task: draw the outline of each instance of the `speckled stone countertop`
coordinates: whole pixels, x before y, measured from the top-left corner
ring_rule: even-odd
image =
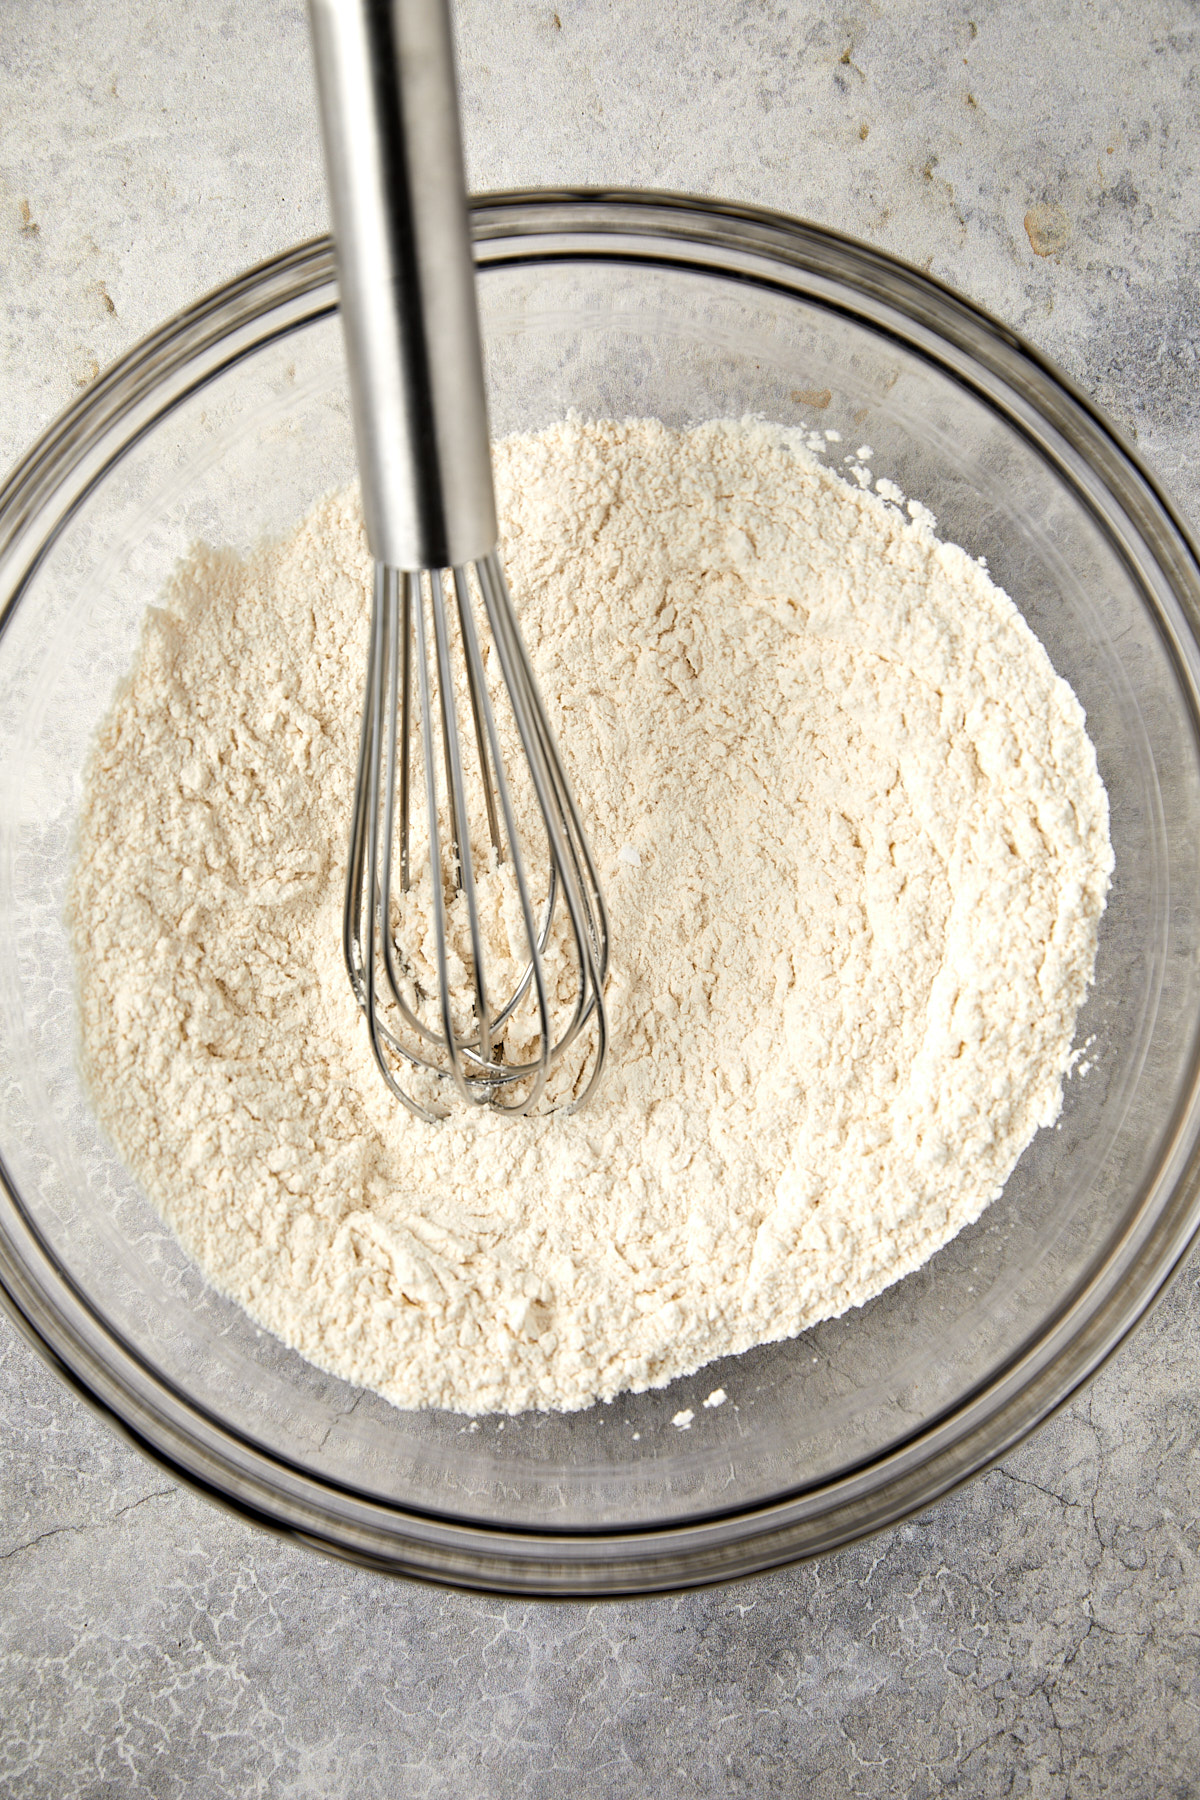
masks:
[[[120,1794],[367,1800],[756,1795],[1132,1797],[1200,1795],[1200,1299],[1194,1265],[1089,1390],[1001,1467],[921,1518],[821,1563],[682,1598],[587,1606],[511,1603],[430,1591],[354,1571],[256,1533],[177,1488],[99,1426],[0,1322],[0,1793],[57,1800]],[[759,202],[828,222],[932,270],[1023,331],[1098,400],[1139,445],[1191,518],[1200,514],[1199,16],[1194,4],[920,0],[832,7],[815,0],[463,0],[458,8],[471,180],[477,188],[562,183],[658,186]],[[325,224],[303,9],[291,0],[207,0],[166,8],[146,0],[9,0],[0,34],[0,331],[4,336],[0,458],[5,464],[104,364],[197,293]]]

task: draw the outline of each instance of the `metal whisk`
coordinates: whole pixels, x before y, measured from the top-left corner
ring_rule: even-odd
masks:
[[[373,615],[345,897],[344,958],[380,1070],[393,1094],[422,1119],[443,1117],[447,1083],[467,1102],[519,1114],[548,1102],[576,1107],[593,1091],[604,1060],[608,925],[596,869],[520,633],[500,559],[450,27],[445,0],[309,0],[367,537],[376,562]]]

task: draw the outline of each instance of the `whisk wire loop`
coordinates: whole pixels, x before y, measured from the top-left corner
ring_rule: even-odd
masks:
[[[450,856],[458,887],[466,902],[473,978],[478,1061],[485,1069],[492,1061],[492,1033],[484,971],[484,959],[467,810],[461,747],[458,730],[442,574],[434,570],[430,578],[437,675],[451,832]],[[490,1097],[468,1085],[451,1014],[451,996],[448,976],[444,897],[440,880],[432,882],[440,1006],[445,1045],[457,1088],[469,1105]],[[435,872],[441,865],[438,837],[437,802],[431,757],[425,760],[431,863]],[[418,610],[418,668],[420,673],[422,718],[430,718],[429,665],[425,641],[425,613],[423,604]]]
[[[498,859],[502,857],[502,845],[496,811],[495,798],[488,763],[487,747],[481,705],[486,693],[486,684],[473,617],[466,571],[459,567],[453,574],[460,627],[468,666],[468,690],[476,741],[478,749],[489,837]],[[497,760],[496,768],[503,765]]]
[[[423,1120],[446,1116],[441,1101],[419,1097],[397,1078],[400,1063],[451,1083],[466,1104],[520,1113],[539,1106],[553,1065],[592,1021],[591,1051],[569,1087],[565,1105],[572,1110],[592,1093],[607,1047],[603,992],[608,956],[607,921],[596,872],[524,646],[498,554],[451,572],[469,725],[461,726],[446,576],[439,570],[408,574],[377,564],[343,923],[344,954],[353,990],[367,1020],[373,1056],[393,1094]],[[508,864],[528,955],[501,1005],[491,993],[478,883],[478,850],[473,846],[464,735],[475,739],[471,771],[481,783],[489,874]],[[529,840],[519,825],[479,638],[472,581],[482,603],[544,833],[544,901],[535,905],[527,864]],[[422,991],[417,968],[397,941],[397,921],[412,890],[413,761],[418,749],[422,765],[435,993]],[[528,995],[537,1023],[533,1053],[513,1054],[502,1034]],[[552,1007],[546,957],[560,897],[570,933],[557,939],[556,1007]],[[450,911],[466,923],[467,948],[451,970]],[[574,994],[563,999],[564,954],[569,959]]]
[[[581,967],[574,1016],[558,1042],[561,1051],[569,1047],[595,1010],[599,1049],[588,1085],[576,1098],[575,1105],[582,1105],[598,1078],[606,1044],[606,1023],[601,997],[607,972],[608,942],[607,915],[594,863],[561,762],[519,629],[500,559],[494,554],[477,565],[486,610],[549,842],[551,865],[560,876]]]
[[[412,632],[411,620],[414,592],[419,603],[419,577],[407,573],[402,577],[394,569],[385,569],[384,577],[391,590],[389,599],[394,637],[394,613],[397,588],[402,592],[400,627],[400,702],[399,741],[402,747],[400,801],[401,865],[401,884],[404,891],[410,887],[410,802],[408,746],[411,732],[411,690],[412,686],[411,655]]]

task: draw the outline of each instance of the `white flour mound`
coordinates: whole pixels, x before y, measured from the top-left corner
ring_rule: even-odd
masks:
[[[864,1301],[921,1264],[995,1198],[1036,1129],[1055,1121],[1112,866],[1105,795],[1080,706],[1006,596],[963,551],[817,464],[797,432],[728,420],[677,433],[654,422],[568,423],[496,446],[504,554],[532,656],[588,824],[610,907],[615,961],[610,1058],[598,1097],[581,1115],[528,1121],[472,1116],[426,1127],[385,1094],[340,958],[340,910],[372,578],[356,498],[324,502],[290,541],[250,558],[197,551],[148,620],[134,670],[103,727],[87,776],[72,902],[86,1076],[98,1115],[119,1151],[215,1284],[305,1357],[406,1407],[571,1409],[693,1371],[714,1357],[785,1336]]]

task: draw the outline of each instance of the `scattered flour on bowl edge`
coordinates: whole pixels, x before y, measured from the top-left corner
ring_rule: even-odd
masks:
[[[609,1063],[595,1101],[572,1118],[411,1120],[383,1090],[341,961],[340,915],[372,577],[355,494],[324,501],[290,540],[249,557],[197,549],[147,617],[135,665],[100,732],[86,776],[71,900],[86,1080],[100,1123],[215,1286],[311,1361],[404,1406],[480,1411],[578,1407],[668,1380],[860,1304],[923,1263],[995,1198],[1036,1129],[1056,1120],[1112,867],[1107,802],[1081,707],[1007,597],[963,550],[939,541],[923,508],[908,515],[822,466],[797,432],[746,420],[696,426],[570,421],[495,446],[504,556],[528,644],[605,881],[614,945]]]

